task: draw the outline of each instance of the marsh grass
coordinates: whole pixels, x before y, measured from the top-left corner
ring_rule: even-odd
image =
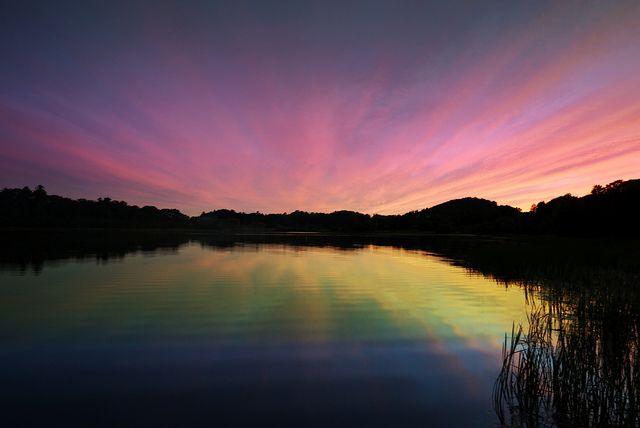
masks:
[[[532,303],[527,327],[513,325],[511,335],[505,335],[502,369],[496,381],[493,394],[495,410],[503,426],[528,427],[640,427],[640,341],[638,295],[635,279],[628,284],[628,278],[616,278],[620,281],[614,287],[610,281],[603,281],[597,276],[593,276],[589,284],[582,283],[581,288],[564,284],[523,284],[530,299],[537,295],[536,303]]]

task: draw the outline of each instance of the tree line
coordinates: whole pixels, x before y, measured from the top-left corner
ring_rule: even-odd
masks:
[[[387,232],[407,232],[510,234],[547,234],[589,236],[611,235],[620,236],[630,235],[639,236],[640,192],[640,179],[626,181],[618,180],[604,186],[596,185],[588,195],[577,197],[569,194],[534,204],[528,213],[507,205],[499,205],[493,201],[471,197],[453,200],[427,208],[396,215],[372,215],[346,210],[324,213],[297,211],[279,214],[247,213],[226,209],[218,209],[191,217],[175,209],[160,209],[153,206],[138,206],[107,198],[95,200],[74,199],[48,194],[44,187],[13,189],[6,188],[0,191],[0,227],[64,227],[134,228],[149,229],[179,228],[225,232],[281,232],[302,231],[356,233]]]

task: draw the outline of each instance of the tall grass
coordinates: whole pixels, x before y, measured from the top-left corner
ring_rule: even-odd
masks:
[[[544,285],[527,286],[529,295],[536,292],[542,303],[533,305],[526,327],[513,325],[510,337],[506,335],[503,349],[503,366],[494,386],[494,404],[497,415],[504,426],[523,427],[640,427],[640,329],[637,287],[629,285],[617,287],[608,283],[583,287],[559,287]]]

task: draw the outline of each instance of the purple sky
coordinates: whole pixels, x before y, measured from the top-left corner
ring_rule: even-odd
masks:
[[[221,207],[249,211],[280,212],[298,209],[320,211],[348,209],[371,213],[394,213],[423,208],[456,197],[480,196],[527,209],[534,202],[569,192],[583,195],[595,184],[640,176],[640,1],[554,2],[375,2],[277,2],[158,2],[42,2],[8,1],[0,17],[0,188],[44,185],[50,193],[89,198],[108,196],[134,203],[178,208],[190,214]]]

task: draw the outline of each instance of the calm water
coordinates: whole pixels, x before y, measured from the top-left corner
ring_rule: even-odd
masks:
[[[367,245],[344,248],[262,243],[238,243],[217,247],[190,240],[169,247],[84,256],[46,257],[37,269],[28,264],[5,263],[0,270],[0,375],[2,379],[2,401],[18,425],[39,425],[53,421],[91,425],[153,425],[160,423],[223,426],[247,424],[274,426],[293,424],[308,426],[497,426],[491,391],[502,364],[502,344],[513,323],[525,323],[530,310],[521,287],[506,287],[503,283],[471,271],[437,253],[384,246]]]

